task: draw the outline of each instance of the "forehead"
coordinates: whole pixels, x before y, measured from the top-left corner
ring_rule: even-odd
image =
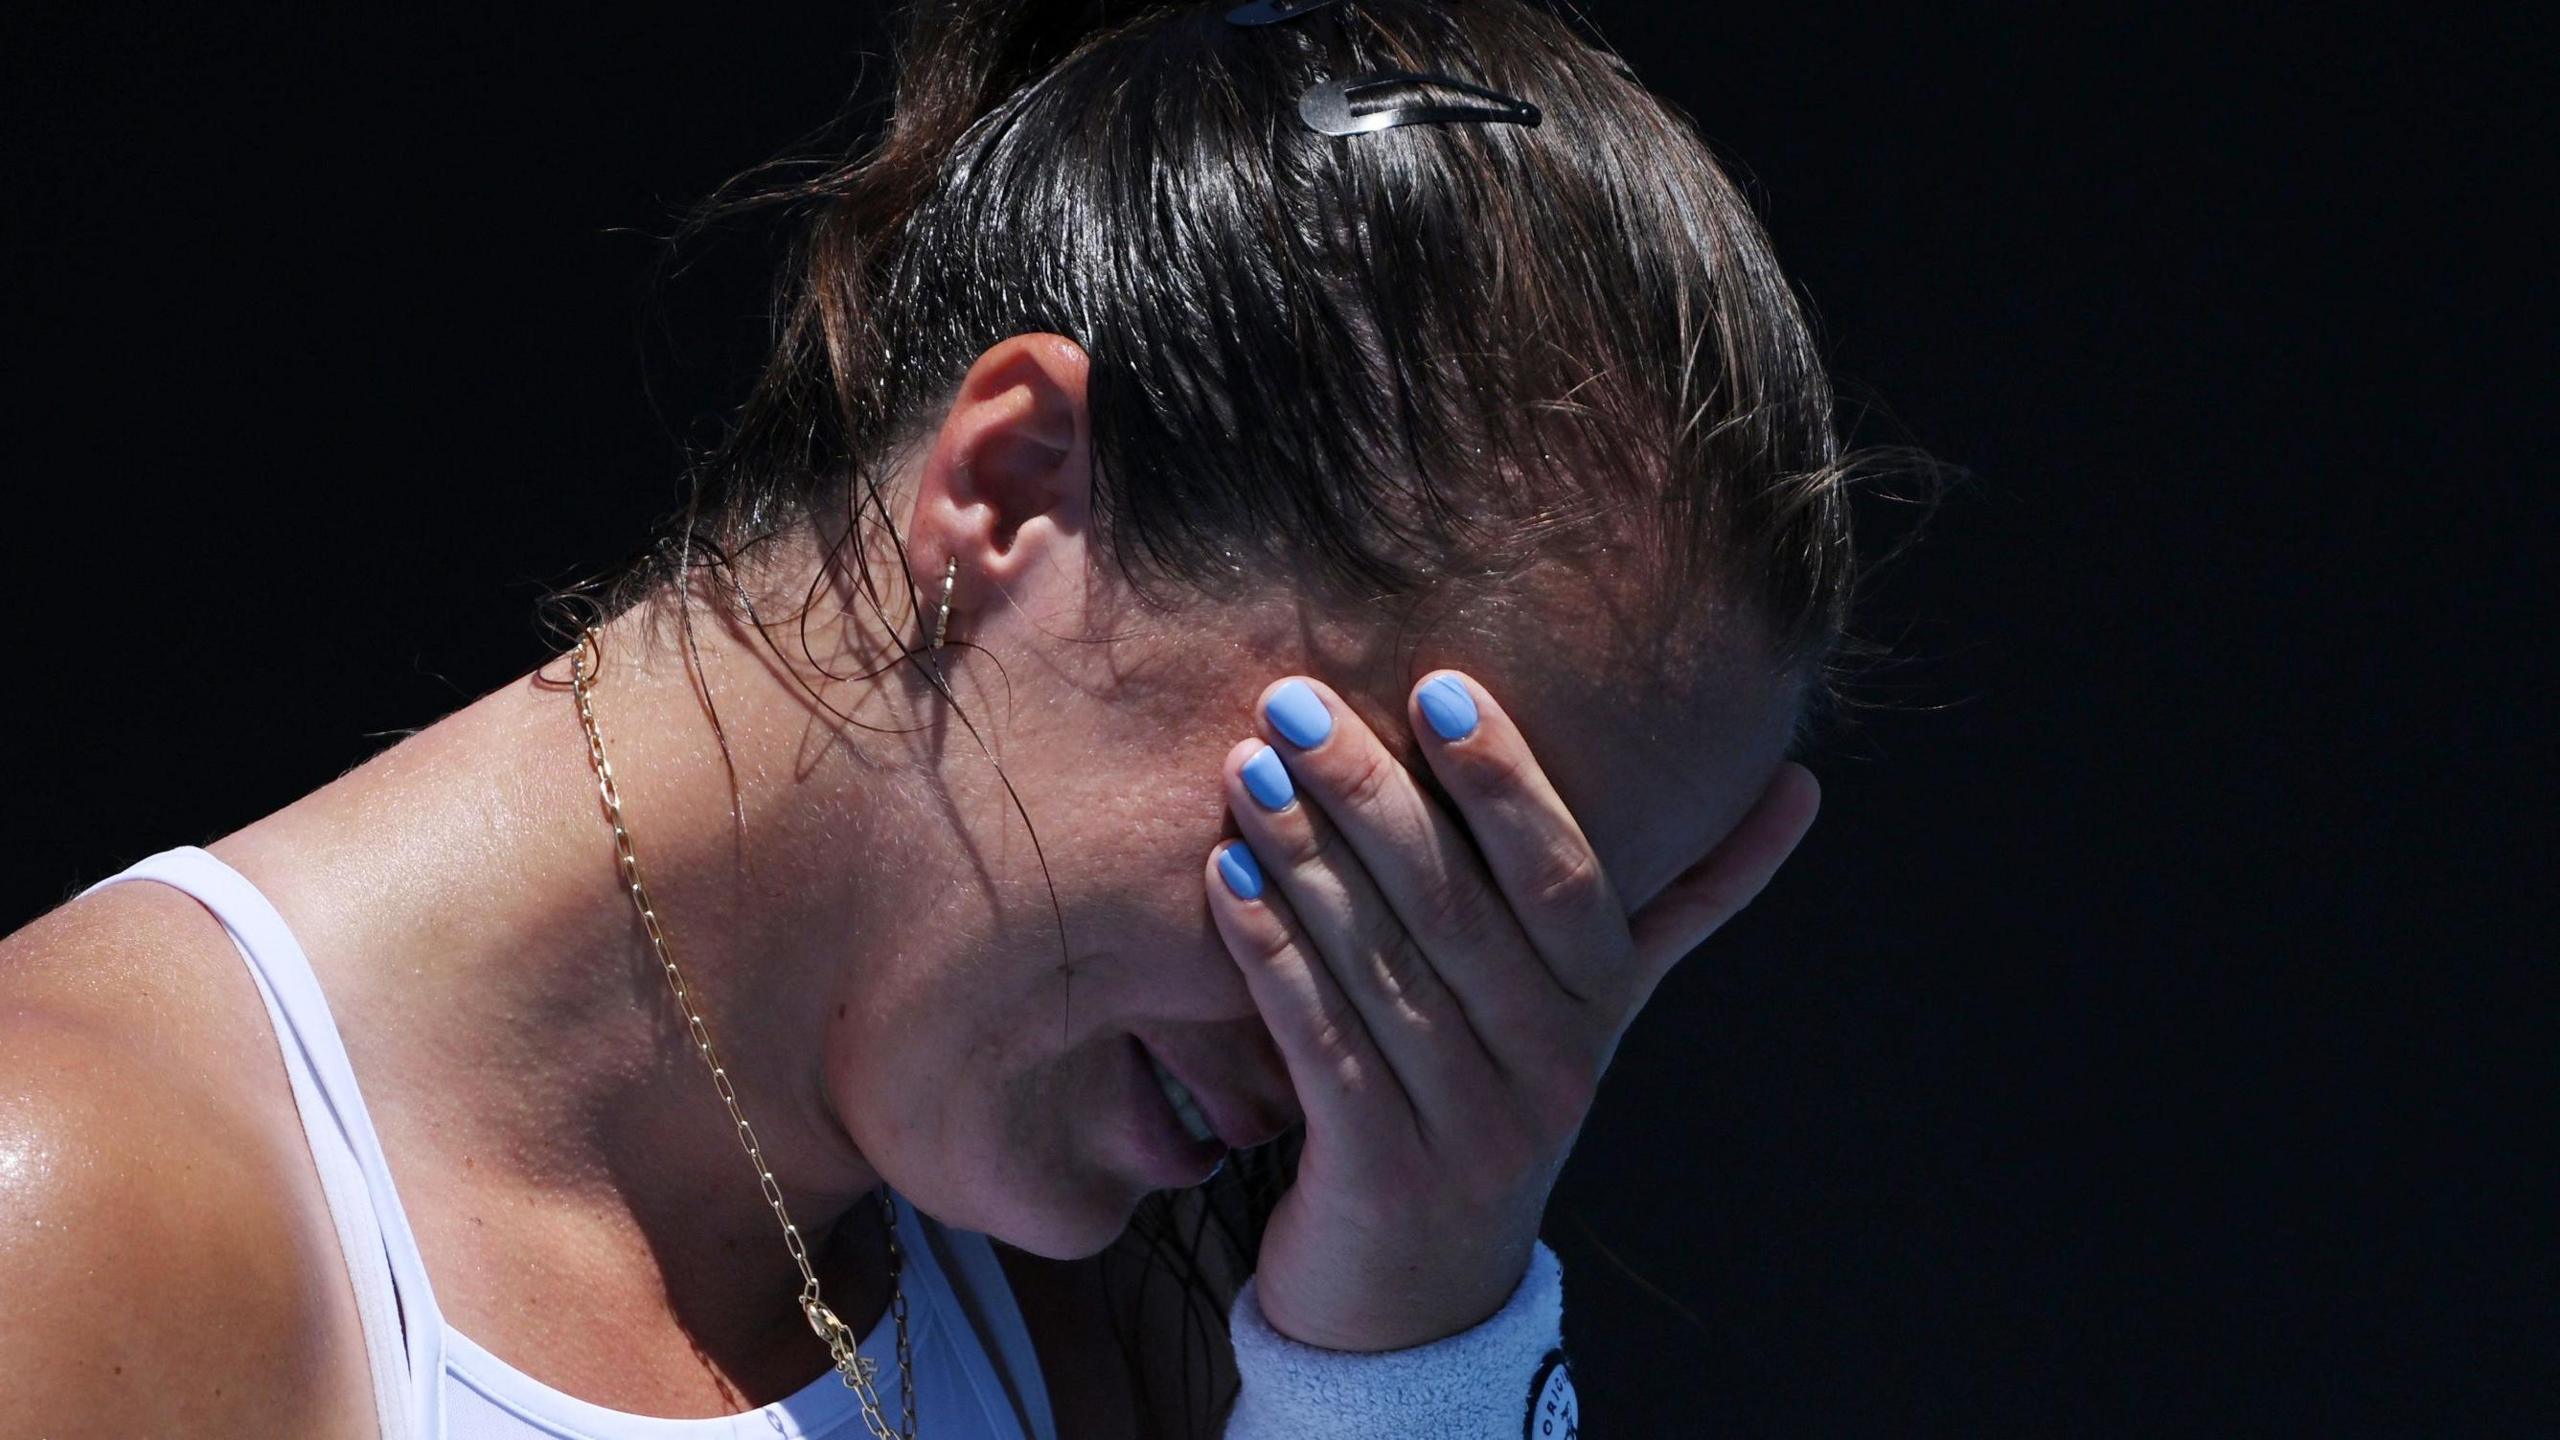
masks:
[[[1783,755],[1795,723],[1798,692],[1793,685],[1738,665],[1713,668],[1691,683],[1674,686],[1657,677],[1572,663],[1570,657],[1477,647],[1424,645],[1396,676],[1324,676],[1430,795],[1448,804],[1408,720],[1406,697],[1422,676],[1440,667],[1464,671],[1500,703],[1628,906],[1640,906],[1724,835],[1748,808]]]
[[[1747,615],[1703,599],[1686,607],[1675,633],[1652,624],[1655,607],[1609,576],[1558,568],[1395,613],[1350,614],[1317,605],[1279,576],[1248,599],[1136,627],[1138,651],[1112,645],[1113,687],[1136,685],[1154,731],[1169,743],[1199,727],[1199,716],[1248,707],[1270,681],[1296,672],[1328,683],[1430,797],[1449,806],[1407,718],[1409,693],[1424,675],[1443,668],[1465,672],[1502,705],[1627,905],[1640,907],[1731,829],[1764,787],[1793,736],[1805,692],[1802,680],[1770,661],[1764,633]]]

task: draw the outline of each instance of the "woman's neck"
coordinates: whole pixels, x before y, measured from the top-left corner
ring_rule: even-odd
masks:
[[[499,688],[301,800],[208,846],[272,898],[306,948],[335,1014],[449,1319],[520,1368],[599,1403],[719,1410],[786,1392],[824,1363],[791,1301],[800,1279],[625,889],[563,659]],[[608,627],[589,692],[638,862],[674,955],[799,1229],[842,1273],[820,1275],[843,1319],[864,1330],[887,1297],[865,1196],[879,1181],[835,1119],[821,1081],[837,975],[896,918],[864,902],[899,892],[864,871],[890,854],[879,772],[853,757],[755,636],[697,618],[692,651],[672,636],[644,655],[636,612]],[[634,1321],[700,1357],[694,1376],[657,1381],[634,1376]],[[708,683],[729,759],[696,687]],[[606,1337],[583,1356],[574,1335]]]

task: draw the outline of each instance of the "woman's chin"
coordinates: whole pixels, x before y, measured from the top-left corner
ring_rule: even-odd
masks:
[[[989,1237],[1041,1258],[1060,1261],[1087,1259],[1109,1248],[1124,1232],[1137,1207],[1150,1192],[1115,1177],[1113,1193],[1062,1197],[1035,1212],[1011,1214],[986,1231]]]

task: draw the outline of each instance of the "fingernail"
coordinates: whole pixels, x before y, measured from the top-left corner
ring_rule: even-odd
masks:
[[[1271,724],[1291,743],[1301,748],[1311,748],[1322,743],[1331,732],[1332,718],[1322,699],[1304,681],[1292,679],[1282,686],[1265,702],[1265,713]]]
[[[1266,744],[1247,760],[1239,770],[1245,786],[1257,802],[1267,809],[1278,810],[1288,805],[1294,796],[1294,785],[1278,753]]]
[[[1452,741],[1463,739],[1475,731],[1479,718],[1477,705],[1465,686],[1452,676],[1438,675],[1425,682],[1417,692],[1418,704],[1425,718],[1442,739]]]
[[[1257,860],[1242,842],[1230,842],[1219,852],[1217,864],[1222,878],[1232,893],[1242,899],[1257,899],[1263,888],[1263,876]]]

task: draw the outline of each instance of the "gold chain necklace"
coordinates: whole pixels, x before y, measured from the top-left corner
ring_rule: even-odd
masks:
[[[802,1278],[799,1304],[811,1328],[825,1344],[842,1382],[856,1393],[869,1426],[878,1440],[914,1440],[916,1400],[912,1374],[908,1314],[900,1278],[903,1256],[897,1237],[895,1208],[884,1184],[878,1194],[886,1229],[891,1287],[890,1310],[895,1322],[903,1426],[893,1433],[882,1417],[874,1383],[878,1361],[858,1354],[856,1334],[821,1300],[819,1283],[800,1234],[788,1216],[781,1191],[765,1160],[670,949],[640,873],[589,694],[588,653],[601,660],[601,641],[594,627],[584,630],[573,658],[573,688],[601,798],[611,824],[623,878],[695,1045],[705,1063],[745,1150],[758,1173],[763,1194],[782,1229],[785,1242]]]

